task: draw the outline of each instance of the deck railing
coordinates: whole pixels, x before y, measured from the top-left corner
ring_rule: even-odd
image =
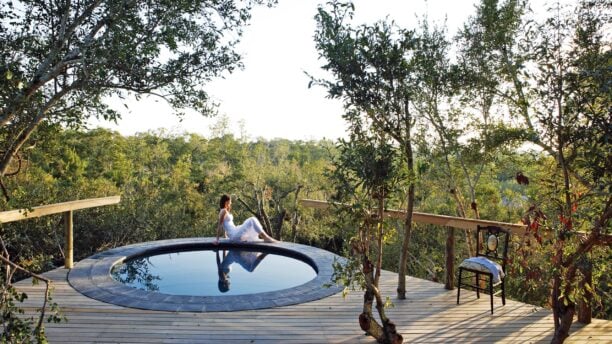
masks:
[[[0,212],[0,223],[6,223],[40,217],[55,214],[63,214],[65,234],[65,243],[64,262],[66,268],[73,268],[73,211],[83,209],[103,206],[117,204],[120,202],[120,195],[100,198],[88,199],[59,203],[34,207],[30,209],[22,209]]]
[[[454,235],[454,229],[471,230],[476,230],[477,225],[488,226],[497,226],[507,229],[514,235],[521,237],[525,235],[527,227],[523,224],[511,223],[465,218],[417,212],[413,212],[412,220],[416,223],[430,224],[448,227],[448,232],[445,250],[446,254],[445,275],[445,288],[451,290],[455,288],[454,261],[455,254]],[[586,300],[579,301],[578,308],[578,321],[588,325],[591,321],[592,307],[592,295],[587,295]],[[318,209],[326,209],[331,207],[333,203],[317,200],[303,199],[299,201],[302,206]],[[388,210],[384,212],[386,217],[400,219],[405,219],[406,211],[396,210]],[[592,277],[591,265],[586,265],[582,270],[584,278],[582,282],[591,285],[592,281]],[[584,233],[579,233],[579,235],[584,235]]]
[[[431,224],[435,225],[444,226],[462,229],[475,230],[477,225],[488,226],[499,226],[510,230],[515,235],[523,235],[526,228],[524,224],[509,223],[485,220],[465,218],[418,212],[413,212],[413,221],[417,223]],[[332,204],[328,202],[324,201],[306,199],[302,199],[300,202],[301,206],[322,209],[328,209]],[[405,211],[397,210],[386,210],[384,215],[391,218],[404,219],[405,217]]]

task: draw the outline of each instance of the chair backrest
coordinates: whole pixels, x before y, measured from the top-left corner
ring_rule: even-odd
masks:
[[[510,232],[503,228],[495,226],[483,226],[477,225],[477,256],[481,256],[498,261],[502,267],[504,272],[507,259],[509,238],[510,238]]]

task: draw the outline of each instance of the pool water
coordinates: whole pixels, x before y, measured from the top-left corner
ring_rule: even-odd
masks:
[[[113,267],[111,274],[114,279],[128,286],[143,290],[175,295],[209,296],[230,295],[240,295],[274,291],[295,287],[308,282],[315,278],[317,273],[310,265],[300,260],[278,254],[233,248],[215,250],[204,250],[164,253],[131,259]]]

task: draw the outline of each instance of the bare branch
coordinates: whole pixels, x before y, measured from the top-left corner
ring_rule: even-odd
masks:
[[[612,217],[612,197],[609,197],[605,207],[598,219],[594,223],[590,233],[580,244],[574,253],[564,260],[562,265],[567,268],[574,263],[579,257],[589,251],[595,246],[608,246],[612,245],[612,235],[605,233],[601,233],[602,229],[607,227]]]
[[[51,283],[52,281],[51,280],[40,275],[34,273],[14,263],[2,255],[0,255],[0,259],[1,261],[17,270],[21,271],[36,279],[41,280],[47,283]]]
[[[51,107],[65,95],[80,85],[77,81],[69,87],[64,88],[50,99],[47,102],[39,111],[37,116],[27,128],[11,145],[4,155],[0,163],[0,176],[4,176],[9,165],[13,158],[39,124],[46,116]]]

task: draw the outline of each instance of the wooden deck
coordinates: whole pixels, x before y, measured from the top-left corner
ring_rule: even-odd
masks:
[[[115,306],[90,299],[76,292],[66,281],[66,269],[60,268],[44,274],[55,281],[54,301],[59,304],[69,321],[58,324],[46,324],[46,332],[51,343],[373,343],[372,338],[365,336],[359,328],[357,318],[361,308],[362,292],[354,291],[345,299],[339,294],[318,301],[297,305],[263,310],[215,313],[194,313],[146,311]],[[395,305],[388,313],[407,343],[451,342],[455,343],[494,342],[523,343],[550,342],[553,325],[551,311],[509,300],[503,308],[499,299],[495,300],[495,315],[490,315],[488,296],[477,300],[474,293],[462,291],[461,305],[456,306],[456,291],[447,291],[439,284],[411,277],[407,282],[407,300],[393,300]],[[573,324],[571,337],[566,342],[612,343],[612,322],[594,319],[591,325]],[[18,284],[19,290],[27,292],[29,297],[25,304],[26,309],[31,312],[40,307],[44,285],[32,286],[30,281],[23,281]],[[395,273],[385,272],[381,281],[385,295],[394,297],[397,278]]]

